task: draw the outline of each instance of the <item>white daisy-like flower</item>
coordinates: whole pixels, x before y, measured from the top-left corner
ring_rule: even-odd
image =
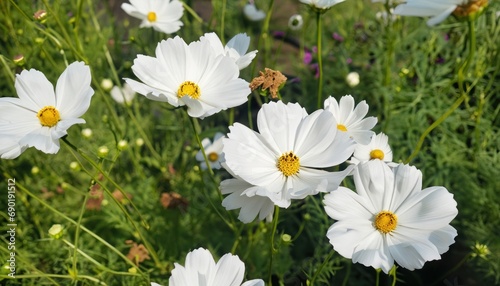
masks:
[[[245,34],[247,33],[241,33],[234,36],[224,47],[221,41],[217,34],[212,32],[204,34],[205,35],[199,38],[201,42],[208,41],[215,50],[217,54],[221,54],[229,57],[233,59],[238,66],[239,69],[242,70],[250,64],[257,54],[257,50],[252,51],[247,53],[250,43],[250,37]]]
[[[358,144],[356,146],[353,157],[351,158],[350,162],[356,164],[363,163],[372,160],[378,159],[383,161],[387,163],[392,163],[393,157],[392,151],[388,143],[388,137],[385,133],[380,133],[375,136],[373,136],[370,143],[366,145]],[[393,167],[393,164],[389,165]]]
[[[130,105],[135,96],[136,93],[131,87],[128,83],[124,83],[123,88],[116,86],[113,87],[110,92],[111,96],[117,103],[125,105]]]
[[[339,102],[334,98],[330,96],[324,102],[324,109],[332,112],[336,120],[337,128],[352,137],[356,143],[363,144],[369,144],[374,133],[371,129],[377,124],[377,117],[365,117],[368,112],[369,106],[365,101],[360,102],[356,107],[354,99],[351,95],[342,96]]]
[[[301,29],[303,25],[303,21],[304,23],[302,16],[299,14],[293,14],[289,19],[288,23],[288,27],[292,30],[297,31]]]
[[[131,4],[124,3],[120,6],[128,15],[143,20],[139,27],[152,27],[157,31],[169,34],[178,31],[183,24],[180,20],[183,15],[184,9],[182,3],[178,0],[129,0]]]
[[[221,169],[221,163],[224,159],[222,151],[223,146],[222,141],[224,137],[223,133],[217,132],[214,137],[213,142],[208,138],[204,138],[201,142],[210,165],[211,169]],[[204,170],[208,169],[203,155],[202,150],[199,150],[195,157],[197,161],[201,162],[200,163],[200,167]]]
[[[187,45],[179,36],[159,42],[156,51],[156,57],[140,55],[135,59],[132,68],[133,72],[142,82],[129,79],[125,79],[132,89],[152,100],[167,102],[176,107],[186,105],[188,114],[193,117],[202,118],[209,116],[222,110],[240,105],[247,101],[247,97],[250,93],[249,83],[239,77],[239,69],[232,58],[216,53],[208,41],[196,41]]]
[[[54,154],[58,152],[60,148],[59,138],[67,135],[67,129],[73,125],[85,123],[80,117],[88,110],[94,90],[90,86],[91,76],[89,67],[82,62],[76,62],[69,65],[58,79],[55,91],[53,86],[41,72],[33,69],[23,71],[16,76],[15,87],[19,98],[12,98],[8,97],[0,98],[0,140],[9,143],[2,146],[0,156],[3,158],[12,159],[18,156],[28,147],[33,147],[45,153]]]
[[[268,197],[255,194],[258,193],[265,193],[266,190],[258,190],[262,187],[252,185],[240,179],[228,179],[221,182],[220,187],[221,192],[223,195],[227,195],[222,202],[222,205],[228,210],[240,209],[238,219],[244,223],[249,223],[253,221],[258,217],[259,222],[265,219],[268,223],[272,221],[274,212],[274,202]]]
[[[248,3],[244,6],[243,11],[243,13],[247,19],[248,19],[251,21],[259,21],[263,20],[266,16],[266,13],[263,11],[257,8],[254,3]]]
[[[324,196],[325,209],[328,215],[337,221],[329,229],[327,235],[335,251],[354,262],[380,269],[387,273],[393,266],[395,262],[402,267],[411,270],[422,268],[425,262],[440,259],[442,254],[447,251],[457,235],[457,231],[449,225],[458,212],[456,202],[446,188],[439,186],[430,187],[422,190],[422,175],[420,171],[412,166],[400,164],[395,168],[391,168],[381,160],[374,160],[358,165],[354,172],[354,180],[356,192],[343,187]]]
[[[331,122],[336,120],[330,112],[323,110],[319,110],[309,115],[299,104],[290,103],[286,104],[280,101],[263,105],[257,116],[258,133],[238,123],[231,127],[227,138],[223,139],[225,160],[222,165],[233,175],[253,185],[260,187],[255,194],[268,197],[277,205],[285,208],[289,206],[292,199],[302,199],[309,195],[313,195],[335,189],[350,171],[349,168],[341,172],[328,172],[320,169],[338,165],[346,161],[353,152],[355,144],[345,133],[339,131]]]
[[[394,9],[394,14],[406,16],[410,16],[431,17],[427,22],[427,26],[433,26],[438,24],[445,20],[459,5],[467,4],[470,0],[442,0],[438,1],[432,0],[408,0],[404,3],[399,5]]]
[[[345,0],[300,0],[300,2],[311,6],[315,8],[322,9],[328,9],[335,5],[344,1]]]
[[[174,268],[171,273],[172,275],[169,279],[169,286],[194,286],[198,285],[213,286],[265,286],[264,281],[260,279],[250,280],[242,284],[245,272],[245,266],[238,256],[228,253],[221,257],[217,263],[215,261],[211,253],[207,249],[199,248],[188,253],[186,257],[185,266],[175,263]],[[159,285],[152,282],[152,286]]]

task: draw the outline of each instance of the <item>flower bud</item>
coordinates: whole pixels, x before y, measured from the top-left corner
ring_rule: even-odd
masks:
[[[25,59],[23,55],[21,54],[19,54],[15,56],[14,55],[13,60],[14,64],[18,66],[23,66],[25,63]]]
[[[74,161],[72,162],[71,162],[69,166],[71,170],[75,171],[79,171],[80,169],[80,164],[78,162]]]
[[[91,129],[89,128],[85,128],[83,129],[82,129],[81,133],[84,138],[88,139],[92,137],[93,133]]]
[[[142,138],[137,138],[135,141],[136,146],[140,147],[144,145],[145,142],[144,141]]]
[[[107,146],[102,146],[98,148],[98,157],[100,158],[104,158],[109,154],[109,150]]]
[[[102,89],[107,92],[109,92],[113,87],[113,83],[111,79],[105,78],[106,79],[102,79],[101,84],[100,83]]]
[[[351,72],[347,74],[346,78],[346,82],[350,87],[354,87],[358,85],[360,82],[360,77],[358,73],[356,72]]]
[[[31,172],[32,173],[30,174],[37,175],[40,171],[39,167],[35,166],[33,167],[32,167]]]
[[[33,18],[41,23],[45,23],[48,14],[47,14],[46,10],[41,9],[41,10],[36,11],[33,16]]]
[[[120,140],[117,145],[117,149],[121,151],[125,150],[128,146],[128,142],[125,140]]]
[[[54,239],[58,239],[62,237],[64,230],[63,226],[60,224],[54,224],[49,230],[48,232],[51,238],[52,237]]]

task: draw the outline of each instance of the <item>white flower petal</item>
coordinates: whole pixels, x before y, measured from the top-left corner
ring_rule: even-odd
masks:
[[[349,189],[344,187],[339,187],[338,189],[324,196],[325,211],[333,220],[346,220],[354,218],[369,220],[371,220],[378,210],[374,209],[366,198],[361,197],[356,193]]]
[[[68,66],[58,79],[55,92],[56,100],[56,107],[59,112],[62,119],[67,118],[73,118],[82,116],[88,109],[90,105],[92,95],[94,94],[94,90],[90,87],[91,81],[90,67],[81,62],[74,62]]]
[[[18,95],[22,102],[23,106],[37,113],[41,109],[46,106],[56,106],[56,103],[53,86],[47,79],[44,74],[36,70],[32,69],[28,71],[24,69],[20,74],[16,75],[15,87]]]
[[[240,286],[242,281],[244,277],[245,267],[244,263],[240,260],[238,256],[228,253],[221,257],[217,264],[214,277],[211,281],[209,285],[234,286]]]
[[[294,151],[297,129],[302,120],[307,114],[304,108],[302,108],[299,104],[293,103],[284,104],[283,102],[279,101],[277,102],[273,102],[263,105],[257,116],[257,125],[260,133],[266,140],[270,144],[271,148],[279,153],[278,156],[285,152]]]
[[[360,263],[366,266],[371,266],[376,269],[381,269],[387,274],[394,264],[394,260],[392,256],[388,246],[383,236],[376,230],[363,240],[355,247],[352,259],[354,263]]]
[[[453,199],[453,195],[448,192],[444,187],[431,187],[425,189],[411,197],[401,204],[400,208],[395,212],[398,215],[399,223],[407,227],[419,229],[429,229],[429,230],[442,228],[449,224],[453,218],[455,218],[458,213],[456,201]]]

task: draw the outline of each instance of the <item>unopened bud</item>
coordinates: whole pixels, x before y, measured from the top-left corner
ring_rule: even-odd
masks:
[[[51,238],[52,237],[54,239],[58,239],[62,237],[64,230],[63,226],[60,224],[54,224],[49,230],[48,232]]]
[[[21,54],[17,55],[13,57],[13,62],[18,66],[23,66],[25,63],[25,59],[23,55]]]
[[[89,128],[85,128],[83,129],[82,129],[81,133],[84,138],[88,139],[92,137],[93,133],[91,129]]]
[[[98,148],[98,157],[100,158],[104,158],[109,154],[109,150],[107,146],[102,146]]]
[[[101,81],[101,87],[104,91],[108,92],[109,91],[113,88],[113,83],[111,79],[106,78]]]
[[[125,140],[120,140],[117,145],[118,150],[122,151],[126,149],[128,146],[128,142]]]
[[[48,13],[44,10],[42,9],[37,11],[36,11],[33,16],[34,19],[42,23],[44,23],[46,21]]]

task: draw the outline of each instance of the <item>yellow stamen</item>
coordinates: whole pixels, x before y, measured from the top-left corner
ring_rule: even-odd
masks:
[[[216,162],[218,160],[219,156],[216,152],[213,152],[209,153],[207,157],[208,157],[208,160],[212,162]]]
[[[157,16],[155,12],[149,12],[147,15],[147,20],[150,22],[156,22],[157,18]]]
[[[370,160],[376,159],[383,160],[384,158],[384,152],[382,150],[378,149],[375,149],[370,152]]]
[[[285,153],[280,156],[277,161],[277,167],[286,177],[297,174],[299,172],[300,166],[300,161],[298,157],[292,152],[291,151],[286,153]]]
[[[346,132],[347,130],[346,126],[341,124],[338,124],[337,127],[337,129],[341,131]]]
[[[196,83],[189,81],[185,81],[185,82],[181,84],[177,92],[177,98],[181,98],[186,95],[194,99],[197,99],[201,96],[199,87]]]
[[[396,215],[393,213],[389,211],[380,211],[382,212],[378,213],[375,219],[374,223],[374,227],[380,232],[384,234],[388,233],[396,229],[398,220]]]
[[[37,116],[42,126],[52,127],[56,125],[60,120],[60,116],[59,112],[55,107],[51,106],[45,106],[38,112]]]

